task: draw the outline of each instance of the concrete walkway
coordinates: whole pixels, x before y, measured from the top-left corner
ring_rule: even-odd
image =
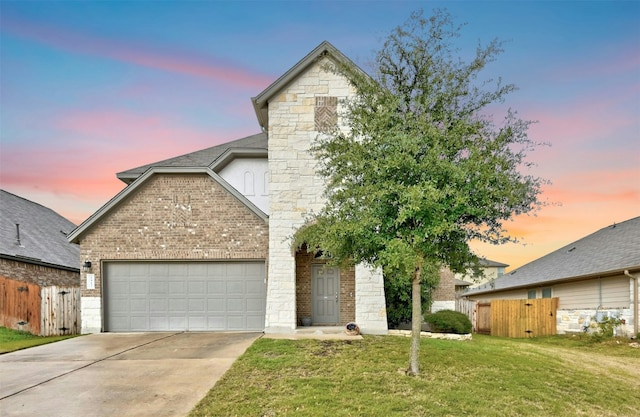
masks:
[[[185,416],[229,368],[232,364],[262,333],[146,333],[132,334],[105,333],[85,336],[6,354],[0,356],[0,415],[4,417],[16,416],[65,417],[100,417],[147,416],[162,417]]]

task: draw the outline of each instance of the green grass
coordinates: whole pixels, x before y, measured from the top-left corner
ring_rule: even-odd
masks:
[[[0,327],[0,354],[45,344],[67,339],[71,337],[75,337],[77,335],[54,336],[46,337],[38,336],[25,332],[9,329],[4,327]]]
[[[409,377],[403,374],[408,365],[409,339],[392,336],[370,336],[354,341],[276,340],[264,338],[257,340],[192,411],[190,416],[448,416],[640,416],[640,349],[631,347],[629,341],[595,344],[587,340],[560,337],[533,339],[508,339],[474,335],[473,341],[466,342],[424,339],[421,346],[421,376]]]

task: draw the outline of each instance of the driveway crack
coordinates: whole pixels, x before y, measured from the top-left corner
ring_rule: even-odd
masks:
[[[24,388],[10,394],[0,397],[0,401],[6,399],[34,388],[45,384],[49,382],[78,371],[89,367],[122,354],[159,341],[164,340],[184,333],[186,332],[178,332],[157,338],[144,343],[139,344],[113,354],[93,361],[87,364],[60,374],[38,383]]]

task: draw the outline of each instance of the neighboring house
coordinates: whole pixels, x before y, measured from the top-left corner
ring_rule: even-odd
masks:
[[[309,147],[317,137],[332,127],[346,128],[340,116],[343,99],[353,96],[353,89],[345,79],[326,67],[336,62],[355,65],[328,42],[324,42],[252,100],[262,132],[221,145],[121,172],[117,176],[128,185],[69,235],[70,241],[81,244],[81,261],[91,262],[91,270],[82,274],[82,331],[238,330],[292,332],[309,316],[314,325],[342,325],[355,320],[363,333],[387,333],[387,325],[382,273],[363,265],[343,270],[326,266],[326,260],[292,246],[292,236],[304,224],[306,212],[322,208],[324,181],[317,173]]]
[[[505,268],[510,265],[486,259],[481,259],[480,262],[482,266],[482,275],[478,276],[471,274],[456,274],[455,278],[459,280],[467,282],[469,287],[476,287],[486,283],[490,283],[496,279],[502,277],[505,273]]]
[[[443,310],[456,310],[456,294],[472,286],[492,281],[504,274],[504,268],[509,265],[485,259],[481,259],[483,276],[475,277],[471,275],[455,274],[447,268],[443,268],[440,273],[440,279],[438,287],[433,292],[432,296],[431,313]]]
[[[496,299],[528,299],[557,297],[559,301],[556,318],[558,334],[583,331],[592,321],[594,317],[598,320],[605,316],[620,316],[626,322],[619,330],[628,335],[636,335],[638,331],[638,278],[640,274],[640,216],[617,224],[613,224],[523,266],[488,284],[467,290],[463,295],[470,300],[485,301]]]
[[[67,236],[76,226],[71,222],[50,209],[0,189],[0,281],[3,291],[0,295],[1,313],[0,325],[24,330],[39,334],[51,334],[56,332],[46,328],[51,318],[46,311],[41,313],[40,288],[63,288],[80,287],[80,249],[78,245],[67,241]],[[67,323],[67,328],[72,328],[73,324]],[[53,315],[62,313],[53,311]]]

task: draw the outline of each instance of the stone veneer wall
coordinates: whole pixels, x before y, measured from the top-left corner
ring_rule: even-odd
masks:
[[[268,281],[267,292],[266,333],[291,332],[296,328],[297,318],[296,305],[295,249],[291,247],[291,237],[304,222],[304,215],[310,210],[319,210],[323,205],[324,180],[316,174],[316,162],[308,149],[320,133],[316,131],[314,121],[316,96],[329,96],[343,99],[353,94],[352,88],[344,78],[322,68],[330,60],[326,56],[310,67],[269,102],[269,170],[270,174],[269,197],[270,205]],[[372,308],[376,311],[375,318],[364,314],[363,318],[383,321],[386,330],[386,314],[382,278],[376,278],[374,285],[381,287],[370,294],[375,300],[368,300],[362,308]],[[361,270],[364,280],[369,280],[373,275],[366,270]],[[358,322],[361,329],[369,327],[367,322]],[[359,307],[356,303],[356,321]],[[380,324],[373,323],[374,328]],[[341,107],[338,103],[338,114]]]
[[[619,317],[625,320],[626,323],[616,328],[616,336],[622,336],[629,337],[633,336],[634,323],[633,312],[633,308],[622,308],[618,309],[568,309],[566,310],[558,309],[556,317],[557,334],[564,334],[579,333],[584,331],[585,325],[588,332],[598,331],[597,322],[596,318],[598,318],[602,315],[606,316]]]
[[[102,291],[101,262],[112,260],[244,260],[267,259],[268,227],[265,222],[206,174],[158,174],[151,177],[97,224],[82,236],[81,247],[81,262],[88,260],[92,262],[91,273],[95,274],[95,290],[86,289],[86,273],[81,273],[82,333],[99,332],[102,328]]]

